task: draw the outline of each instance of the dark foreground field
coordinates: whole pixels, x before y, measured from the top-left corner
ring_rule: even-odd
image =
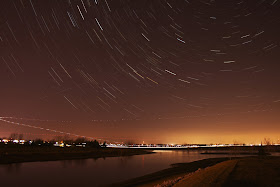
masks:
[[[99,158],[109,157],[128,156],[143,154],[148,154],[152,152],[150,151],[135,149],[125,149],[103,148],[96,148],[72,147],[68,148],[54,147],[43,147],[35,146],[37,147],[27,146],[14,146],[16,147],[0,146],[0,164],[6,164],[26,162],[45,161],[65,160],[76,159]]]
[[[189,163],[175,164],[170,168],[138,178],[111,185],[112,186],[137,186],[148,187],[152,186],[161,187],[200,187],[198,186],[210,187],[214,186],[221,187],[247,186],[251,187],[274,186],[280,186],[280,157],[264,156],[259,157],[251,157],[231,159],[227,158],[213,158]]]
[[[245,158],[223,162],[211,167],[199,171],[195,173],[185,177],[173,186],[176,187],[201,186],[213,186],[236,187],[234,186],[243,187],[257,187],[268,186],[266,187],[280,186],[280,157],[256,157],[254,158]]]

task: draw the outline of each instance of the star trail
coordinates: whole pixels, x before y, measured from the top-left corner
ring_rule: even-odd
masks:
[[[279,138],[280,87],[279,82],[280,0],[143,0],[139,1],[127,0],[1,0],[0,7],[0,135],[12,132],[40,134],[46,133],[46,137],[56,133],[110,140],[138,140],[166,142],[170,141],[184,143],[210,143],[214,141],[232,143],[233,139],[250,143],[256,143],[265,136],[275,139]]]

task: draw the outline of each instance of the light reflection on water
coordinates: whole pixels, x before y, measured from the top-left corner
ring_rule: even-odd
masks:
[[[167,168],[174,163],[190,162],[207,158],[224,157],[228,155],[211,155],[199,154],[203,151],[195,150],[167,150],[161,151],[157,150],[155,154],[139,155],[127,157],[113,157],[94,159],[68,160],[60,161],[38,162],[23,163],[7,165],[0,165],[0,180],[1,186],[39,186],[41,187],[46,186],[98,186],[117,182],[140,176]]]

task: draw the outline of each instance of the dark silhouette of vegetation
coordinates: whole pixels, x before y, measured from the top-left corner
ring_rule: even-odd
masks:
[[[87,142],[86,143],[89,147],[96,148],[101,148],[101,146],[100,146],[98,141],[96,140]]]
[[[272,145],[272,140],[271,142],[270,138],[264,138],[264,142],[263,140],[264,145],[269,145],[267,146]]]
[[[81,144],[86,142],[87,141],[85,137],[79,137],[73,142],[76,144]]]
[[[23,134],[13,133],[12,132],[9,138],[9,139],[16,140],[22,140],[23,138]]]
[[[79,137],[75,140],[70,137],[69,135],[61,136],[56,136],[54,139],[46,141],[42,139],[38,138],[31,140],[25,140],[21,142],[17,141],[18,142],[14,142],[14,140],[23,140],[23,134],[13,133],[12,132],[8,139],[7,137],[0,138],[1,142],[1,145],[12,146],[30,146],[34,147],[38,146],[47,147],[52,147],[56,146],[65,147],[83,147],[96,148],[107,147],[105,141],[101,147],[99,143],[97,140],[89,140],[84,137]],[[3,142],[4,138],[7,142]]]
[[[104,141],[101,147],[106,148],[107,146],[106,141]]]
[[[132,140],[128,140],[125,142],[125,146],[126,144],[127,146],[135,144],[136,143]]]
[[[69,135],[65,135],[62,139],[62,141],[66,144],[73,144],[74,142],[74,141]]]
[[[41,139],[34,139],[36,140],[32,141],[31,145],[33,146],[37,146],[44,145],[44,141]]]

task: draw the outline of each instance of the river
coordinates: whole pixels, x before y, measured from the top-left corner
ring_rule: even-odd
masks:
[[[226,157],[229,155],[213,155],[199,154],[203,151],[195,150],[171,150],[161,151],[157,150],[155,154],[138,155],[127,157],[113,157],[94,159],[71,160],[40,162],[32,162],[7,165],[0,165],[0,182],[1,186],[25,187],[26,186],[30,187],[34,186],[38,187],[53,186],[65,186],[69,187],[92,186],[97,186],[109,184],[137,177],[144,175],[167,168],[174,163],[191,162],[207,158]]]

